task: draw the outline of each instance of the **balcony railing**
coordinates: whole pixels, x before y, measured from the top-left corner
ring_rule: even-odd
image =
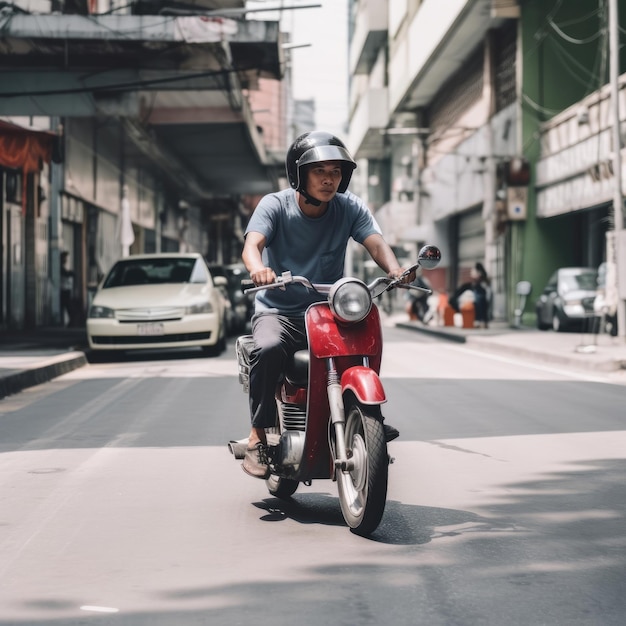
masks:
[[[367,74],[371,69],[380,49],[386,42],[388,23],[388,16],[387,3],[379,0],[363,0],[359,3],[355,23],[355,28],[350,45],[350,74]]]
[[[367,92],[361,97],[350,123],[349,144],[357,158],[380,157],[382,148],[383,136],[379,131],[387,126],[389,117],[388,112],[388,88],[376,88]]]

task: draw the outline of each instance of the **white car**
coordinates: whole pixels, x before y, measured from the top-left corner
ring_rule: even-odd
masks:
[[[218,287],[227,280],[221,276],[213,279],[202,255],[193,253],[163,253],[130,256],[117,261],[99,286],[88,312],[87,331],[89,347],[94,351],[128,350],[189,347],[199,346],[212,355],[220,354],[226,346],[225,301]]]

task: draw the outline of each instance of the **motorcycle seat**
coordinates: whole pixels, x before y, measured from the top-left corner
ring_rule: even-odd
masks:
[[[285,375],[286,380],[294,386],[303,387],[307,386],[308,381],[309,354],[308,350],[299,350],[294,353],[291,358],[287,360]]]

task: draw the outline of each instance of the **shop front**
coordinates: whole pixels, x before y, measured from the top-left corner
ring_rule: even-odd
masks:
[[[45,303],[50,289],[48,278],[48,206],[44,182],[48,165],[52,158],[56,135],[50,132],[31,129],[9,122],[0,120],[0,240],[2,252],[0,256],[0,327],[7,328],[31,327],[44,322],[46,307]]]

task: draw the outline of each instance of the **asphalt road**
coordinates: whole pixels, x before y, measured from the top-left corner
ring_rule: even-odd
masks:
[[[187,626],[192,624],[409,625],[622,625],[626,611],[626,388],[599,377],[497,356],[397,329],[387,329],[382,376],[389,399],[384,412],[402,436],[388,447],[393,457],[387,507],[380,527],[369,540],[351,534],[342,520],[334,484],[324,480],[300,488],[290,503],[270,497],[263,482],[247,477],[227,450],[226,441],[247,434],[246,399],[237,381],[233,349],[216,359],[181,353],[94,364],[0,401],[0,626],[102,624]]]

